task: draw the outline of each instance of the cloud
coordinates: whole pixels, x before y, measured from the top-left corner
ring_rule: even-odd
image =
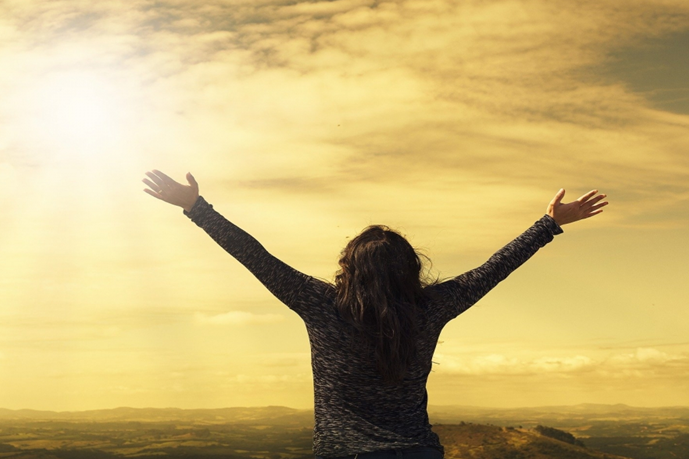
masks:
[[[229,386],[237,384],[245,385],[254,384],[268,385],[269,386],[275,383],[299,383],[304,384],[310,382],[312,378],[310,374],[306,373],[304,374],[280,374],[258,375],[253,375],[239,374],[225,378],[225,383]]]
[[[677,127],[646,107],[642,97],[627,90],[621,82],[603,81],[596,73],[610,51],[647,37],[678,30],[689,11],[681,2],[638,1],[633,8],[620,9],[614,1],[577,3],[559,2],[455,2],[439,0],[387,2],[357,1],[317,2],[160,2],[153,8],[143,2],[59,3],[63,6],[32,8],[13,5],[16,29],[31,25],[32,35],[20,35],[20,41],[41,43],[32,53],[44,71],[66,59],[74,65],[104,66],[139,82],[128,82],[128,92],[144,104],[133,110],[147,114],[132,130],[157,151],[205,150],[199,158],[215,179],[239,178],[240,186],[278,188],[287,193],[336,196],[351,187],[383,182],[398,190],[399,183],[429,177],[456,190],[486,188],[499,176],[520,188],[536,183],[605,181],[612,189],[626,192],[634,182],[636,208],[645,208],[658,201],[646,197],[657,183],[682,185],[687,167],[674,152],[687,121],[676,117]],[[681,198],[665,192],[670,208]],[[71,3],[79,14],[65,12]]]
[[[434,359],[439,365],[433,369],[440,374],[457,374],[481,376],[490,375],[567,375],[574,376],[588,374],[613,378],[630,376],[643,377],[652,377],[661,374],[676,375],[678,370],[689,371],[689,353],[669,354],[653,348],[638,348],[632,353],[615,353],[602,358],[595,358],[584,355],[562,356],[553,356],[525,358],[500,354],[491,354],[459,357],[445,354],[435,354]]]
[[[444,373],[474,375],[505,375],[547,373],[565,373],[578,372],[591,367],[595,363],[592,359],[581,355],[562,357],[541,357],[530,359],[524,359],[498,354],[483,355],[461,358],[437,353],[433,359],[439,363],[435,370],[439,373]]]
[[[105,342],[112,342],[122,337],[125,324],[115,325],[107,325],[98,322],[105,321],[101,318],[93,318],[92,321],[66,318],[62,320],[44,320],[39,321],[33,316],[26,318],[15,318],[7,315],[0,327],[3,331],[3,335],[0,341],[10,344],[13,348],[27,350],[25,349],[46,348],[56,351],[71,349],[84,343],[89,343],[86,347],[100,345]],[[110,317],[109,320],[116,321]]]
[[[286,368],[287,367],[302,367],[308,369],[310,364],[310,353],[270,353],[272,354],[264,355],[258,358],[258,362],[261,366],[268,367]]]
[[[632,9],[619,9],[614,2],[580,4],[536,2],[527,7],[519,2],[482,3],[420,2],[391,3],[305,2],[294,5],[268,1],[254,7],[244,4],[235,12],[219,2],[210,9],[185,9],[185,14],[203,16],[204,32],[190,33],[174,29],[152,32],[150,46],[168,54],[173,46],[179,62],[188,62],[164,83],[194,97],[177,99],[183,110],[196,111],[204,121],[196,126],[218,142],[212,160],[224,175],[238,174],[247,186],[301,193],[340,195],[349,188],[383,183],[398,191],[400,183],[432,176],[441,189],[469,190],[493,186],[496,175],[522,189],[534,183],[563,183],[584,187],[590,182],[602,182],[619,195],[629,194],[638,210],[657,206],[657,199],[648,197],[660,182],[683,188],[687,166],[676,153],[676,142],[687,141],[685,117],[670,118],[649,108],[642,97],[627,90],[622,82],[604,81],[598,73],[610,51],[650,36],[677,30],[688,8],[670,2],[637,2]],[[219,49],[204,45],[207,35],[221,33],[217,29],[226,29]],[[219,154],[219,150],[243,149],[251,160]],[[665,192],[669,209],[680,202],[681,196]],[[634,209],[622,207],[620,213],[637,219]],[[423,202],[438,191],[428,187]]]
[[[619,378],[630,377],[639,377],[670,376],[689,373],[689,354],[683,353],[670,354],[653,348],[638,348],[632,353],[624,353],[612,355],[608,360],[601,365],[600,371],[607,376]]]
[[[223,325],[254,325],[278,323],[285,320],[284,316],[276,314],[257,314],[241,311],[231,311],[226,313],[215,315],[196,314],[195,317],[196,322],[200,324]]]

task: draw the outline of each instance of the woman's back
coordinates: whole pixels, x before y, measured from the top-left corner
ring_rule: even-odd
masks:
[[[426,411],[427,403],[426,382],[431,369],[433,353],[442,327],[430,323],[417,334],[415,355],[402,380],[394,383],[386,382],[379,372],[373,348],[361,338],[355,329],[341,318],[335,305],[335,291],[332,286],[317,280],[311,280],[301,293],[312,300],[295,307],[306,324],[311,347],[315,407],[314,450],[317,455],[327,457],[338,457],[362,452],[428,446],[442,450],[438,437],[431,429]]]

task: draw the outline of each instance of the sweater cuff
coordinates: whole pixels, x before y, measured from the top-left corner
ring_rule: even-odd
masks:
[[[556,222],[552,217],[546,214],[538,221],[545,225],[550,231],[554,235],[562,234],[564,232],[560,226]]]
[[[183,214],[192,220],[193,222],[198,224],[198,219],[202,216],[208,211],[213,209],[212,205],[206,202],[202,196],[199,196],[192,207],[190,211],[183,210]]]

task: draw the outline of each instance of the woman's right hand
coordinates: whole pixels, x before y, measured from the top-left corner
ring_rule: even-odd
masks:
[[[149,188],[144,189],[145,192],[156,198],[171,204],[181,207],[186,211],[189,212],[195,203],[199,196],[199,188],[198,184],[190,172],[185,175],[189,185],[184,185],[177,182],[165,174],[157,170],[146,172],[147,177],[142,180]]]

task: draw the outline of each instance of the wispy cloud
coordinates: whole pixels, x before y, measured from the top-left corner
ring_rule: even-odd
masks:
[[[439,374],[490,375],[536,375],[545,376],[549,374],[571,375],[592,373],[609,378],[616,378],[632,376],[643,378],[656,376],[660,373],[677,374],[678,370],[689,371],[689,353],[670,354],[653,348],[639,348],[630,353],[615,353],[602,358],[583,355],[555,356],[543,356],[528,358],[498,354],[467,356],[460,357],[437,353],[434,359],[439,364],[435,369]]]
[[[623,83],[600,79],[597,72],[610,51],[647,37],[679,30],[689,11],[681,2],[638,1],[633,8],[620,9],[614,1],[571,4],[567,2],[495,3],[434,1],[389,2],[355,1],[283,3],[161,2],[153,9],[144,2],[100,2],[96,4],[61,2],[50,7],[11,6],[9,27],[19,43],[35,48],[28,54],[22,48],[10,54],[30,60],[21,81],[28,81],[69,60],[73,65],[104,69],[121,77],[138,100],[137,124],[127,126],[141,138],[159,140],[145,155],[157,156],[165,150],[205,152],[195,161],[208,166],[206,173],[218,179],[238,178],[238,186],[278,188],[283,192],[338,195],[357,185],[387,183],[397,189],[400,182],[430,177],[458,190],[486,188],[496,175],[521,188],[537,181],[550,190],[555,182],[585,187],[591,181],[603,182],[619,195],[629,193],[643,209],[655,204],[645,195],[660,182],[682,188],[688,166],[676,149],[677,140],[686,138],[687,119],[667,117],[648,108],[641,97],[625,89]],[[670,205],[678,204],[676,193],[663,193]],[[438,191],[419,187],[425,201]],[[504,197],[514,205],[519,193]],[[207,139],[200,149],[196,138]],[[159,138],[166,131],[169,143]],[[638,175],[649,177],[639,184]],[[621,209],[632,218],[633,210]]]
[[[252,325],[269,324],[281,322],[285,320],[284,316],[277,314],[258,314],[242,311],[231,311],[226,313],[215,315],[209,315],[199,314],[195,315],[195,320],[200,324],[225,325]]]

